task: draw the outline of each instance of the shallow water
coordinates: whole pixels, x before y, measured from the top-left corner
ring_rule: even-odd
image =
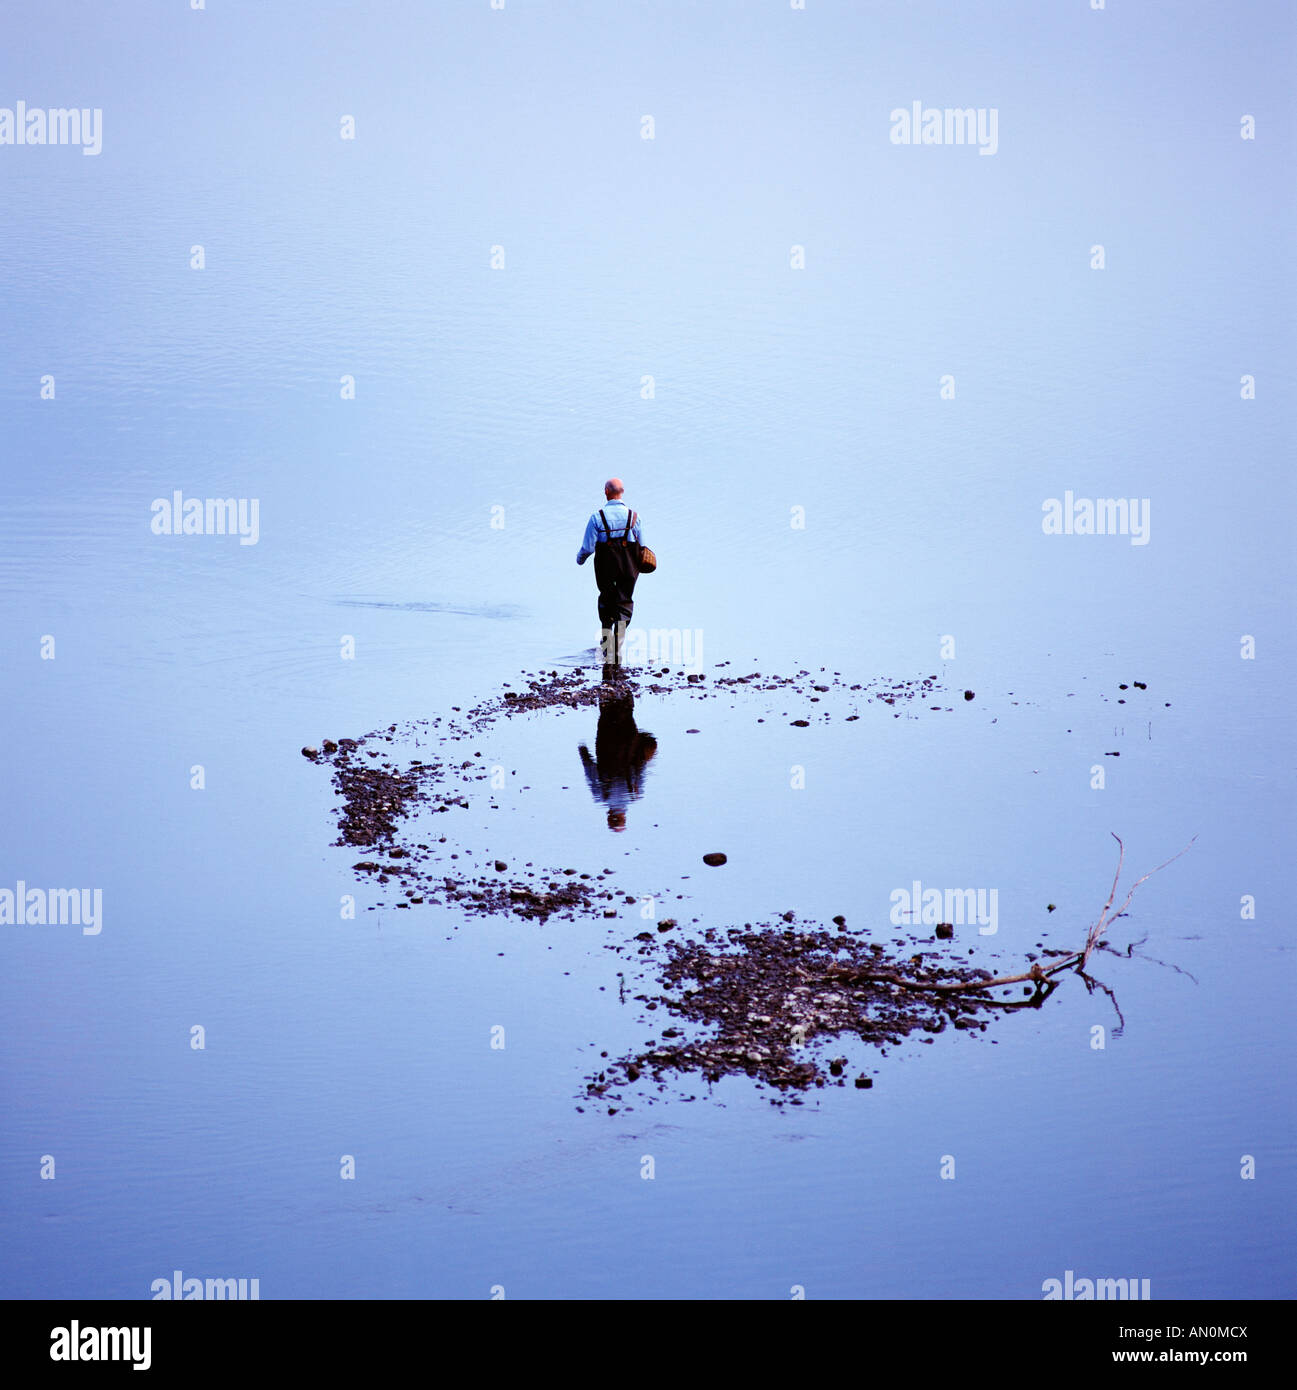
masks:
[[[4,1295],[138,1298],[170,1273],[257,1277],[264,1297],[766,1297],[1037,1298],[1048,1277],[1150,1277],[1155,1298],[1293,1296],[1292,943],[1283,909],[1293,833],[1291,450],[1291,148],[1279,132],[1238,154],[1234,109],[1192,132],[1193,163],[1139,112],[1176,108],[1186,82],[1277,110],[1290,15],[1242,28],[1206,8],[1191,52],[1168,15],[1091,33],[1072,15],[1012,15],[978,47],[958,14],[812,15],[791,47],[779,14],[540,16],[509,7],[507,37],[482,37],[491,13],[386,11],[366,23],[324,7],[307,50],[287,11],[171,34],[168,66],[137,74],[107,27],[36,33],[4,92],[104,92],[105,151],[0,149],[7,328],[0,343],[7,493],[0,526],[6,779],[4,883],[101,887],[104,929],[5,926],[2,973]],[[645,920],[526,922],[377,907],[337,837],[328,775],[300,747],[469,709],[529,673],[593,660],[594,582],[572,559],[605,475],[621,473],[662,566],[636,590],[642,626],[702,636],[702,671],[839,672],[849,683],[937,676],[941,709],[877,706],[809,725],[779,693],[635,701],[657,747],[619,833],[585,779],[579,747],[595,748],[595,708],[515,716],[460,746],[518,775],[456,816],[458,833],[489,857],[601,871],[707,925],[843,915],[891,942],[890,894],[913,883],[997,890],[998,933],[953,944],[1015,966],[1037,945],[1077,947],[1107,896],[1122,835],[1130,881],[1198,837],[1191,851],[1142,887],[1112,938],[1176,967],[1101,957],[1126,1022],[1073,978],[1040,1010],[872,1057],[873,1089],[820,1092],[782,1110],[742,1077],[694,1100],[648,1093],[614,1115],[577,1110],[590,1069],[649,1036],[615,951]],[[983,93],[1001,109],[1001,151],[893,149],[885,111],[937,91]],[[1151,539],[1043,535],[1040,504],[1063,494],[1152,498]],[[259,498],[260,538],[153,535],[151,502],[184,495]],[[1090,83],[1107,95],[1078,123],[1056,93]],[[362,108],[355,146],[336,140],[339,102]],[[659,140],[638,140],[639,108],[659,111]],[[1109,270],[1088,270],[1094,240],[1110,245]],[[1112,75],[1138,63],[1139,93]],[[430,50],[441,78],[415,82]]]

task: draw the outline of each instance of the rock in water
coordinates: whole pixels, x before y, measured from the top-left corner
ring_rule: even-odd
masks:
[[[703,855],[703,862],[710,866],[719,866],[724,865],[727,861],[727,857],[724,853],[716,852],[712,852]]]

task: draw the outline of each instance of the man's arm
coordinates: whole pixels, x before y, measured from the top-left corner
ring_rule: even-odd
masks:
[[[600,537],[600,530],[597,515],[592,514],[585,531],[581,548],[577,554],[576,561],[578,565],[582,565],[594,551],[596,543]]]

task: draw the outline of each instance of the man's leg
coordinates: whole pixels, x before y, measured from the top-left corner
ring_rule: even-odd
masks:
[[[600,650],[604,679],[608,677],[614,665],[618,648],[616,633],[617,611],[615,596],[608,595],[601,587],[598,600],[598,610],[601,628],[601,639]]]
[[[615,659],[617,666],[621,665],[623,647],[626,630],[633,615],[633,591],[635,583],[635,575],[619,578],[617,586],[616,627],[616,654]]]

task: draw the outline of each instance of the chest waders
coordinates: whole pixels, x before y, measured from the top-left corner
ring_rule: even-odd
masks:
[[[598,591],[598,610],[602,632],[602,658],[605,666],[620,666],[625,629],[633,615],[633,591],[638,575],[636,546],[632,538],[636,515],[628,509],[625,528],[620,537],[614,538],[603,510],[599,514],[606,538],[595,543],[594,568]]]

